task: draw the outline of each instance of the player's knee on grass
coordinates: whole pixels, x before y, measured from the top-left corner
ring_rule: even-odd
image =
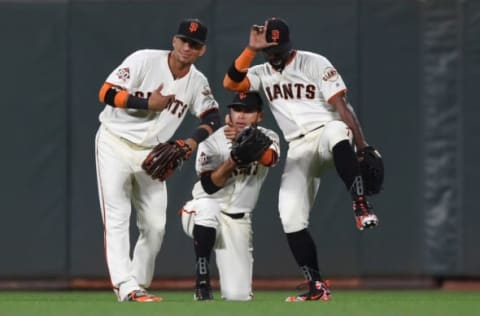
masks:
[[[248,290],[244,289],[232,288],[234,287],[230,288],[224,289],[221,290],[222,296],[223,299],[233,301],[247,301],[251,300],[251,292],[249,288]]]

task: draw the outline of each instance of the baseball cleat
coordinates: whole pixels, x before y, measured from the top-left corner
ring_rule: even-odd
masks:
[[[134,290],[127,295],[126,301],[137,302],[145,303],[148,302],[159,302],[163,300],[161,299],[163,298],[152,295],[147,292],[143,290]]]
[[[210,284],[200,284],[202,285],[197,285],[195,289],[194,298],[195,301],[210,301],[214,299],[213,296],[212,290]]]
[[[329,301],[331,298],[330,285],[330,281],[326,280],[325,282],[317,281],[310,281],[309,284],[310,291],[300,294],[296,296],[290,296],[286,298],[285,302],[293,302],[316,301]]]
[[[363,197],[358,197],[358,199],[353,202],[353,208],[355,216],[356,224],[357,229],[362,230],[366,228],[373,228],[377,226],[379,221],[377,216],[373,213],[371,204],[366,201]]]

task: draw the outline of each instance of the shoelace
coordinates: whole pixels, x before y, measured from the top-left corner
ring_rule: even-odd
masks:
[[[309,281],[305,281],[296,286],[295,289],[299,291],[304,289],[308,289],[309,290],[308,294],[310,291],[309,285]],[[319,282],[322,284],[321,289],[327,291],[329,290],[330,286],[330,280],[327,280],[323,281],[317,281],[315,282]]]
[[[295,289],[299,291],[304,289],[308,288],[309,284],[309,283],[310,282],[307,281],[303,282],[296,286]]]
[[[370,211],[371,207],[368,203],[362,199],[361,199],[357,201],[354,201],[354,208],[356,215],[367,215],[371,213]]]
[[[149,294],[145,292],[140,290],[137,290],[133,292],[134,293],[129,294],[133,299],[136,298],[144,297],[148,297],[152,295],[149,295]]]

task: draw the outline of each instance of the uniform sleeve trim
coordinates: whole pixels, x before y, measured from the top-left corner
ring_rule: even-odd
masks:
[[[236,69],[241,72],[246,72],[250,66],[254,59],[256,55],[256,51],[253,50],[247,47],[242,52],[237,58],[234,63]]]
[[[272,166],[275,164],[276,164],[278,157],[277,153],[272,148],[268,148],[262,155],[258,162],[267,167]]]
[[[327,102],[331,104],[330,102],[334,97],[345,94],[347,90],[348,89],[343,89],[339,91],[330,97],[327,101]]]

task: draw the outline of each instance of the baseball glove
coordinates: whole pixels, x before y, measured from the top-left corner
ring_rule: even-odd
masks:
[[[142,167],[153,179],[157,179],[161,181],[165,181],[183,161],[188,159],[192,153],[192,148],[182,140],[177,140],[175,141],[170,141],[166,143],[161,143],[155,146],[142,163]]]
[[[367,146],[357,152],[358,160],[359,158],[360,169],[364,184],[364,191],[365,195],[372,195],[377,194],[383,190],[384,174],[384,167],[383,160],[379,152],[371,146]]]
[[[244,166],[249,164],[254,161],[258,160],[262,155],[267,148],[272,144],[272,140],[262,132],[256,127],[249,126],[239,133],[233,142],[231,152],[231,158],[236,164],[240,166]]]

